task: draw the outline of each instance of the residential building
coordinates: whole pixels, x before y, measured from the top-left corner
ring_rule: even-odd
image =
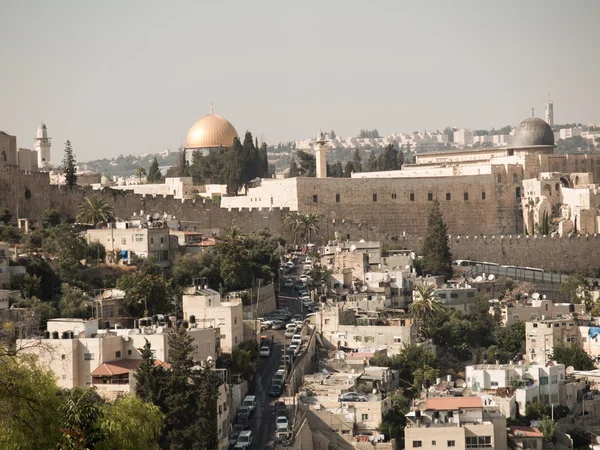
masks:
[[[561,319],[565,317],[571,316],[575,313],[583,314],[585,311],[585,304],[576,305],[571,303],[554,303],[550,300],[544,299],[529,299],[524,302],[507,304],[503,303],[496,307],[500,313],[501,322],[502,326],[508,326],[520,321],[529,321],[551,319]],[[493,315],[495,307],[491,307],[490,312]]]
[[[529,426],[510,426],[508,429],[508,442],[513,450],[542,450],[544,438],[543,433],[538,428]]]
[[[114,254],[118,253],[120,262],[129,265],[134,257],[152,258],[156,264],[162,267],[168,267],[175,255],[170,242],[169,228],[162,226],[163,222],[158,222],[159,227],[151,223],[144,227],[139,222],[117,222],[114,227],[110,226],[106,228],[86,230],[87,243],[98,242],[105,246],[107,254],[107,259],[115,258]]]
[[[460,450],[475,448],[492,448],[496,450],[507,450],[506,418],[494,408],[484,406],[480,397],[442,397],[440,398],[431,398],[421,401],[416,409],[406,414],[407,422],[405,430],[405,448],[409,449],[416,448],[427,450],[434,450],[451,447]]]
[[[10,289],[10,280],[13,275],[26,273],[26,268],[23,266],[10,266],[10,257],[9,244],[4,242],[0,242],[0,289]]]
[[[526,351],[525,360],[528,362],[535,362],[539,365],[544,365],[550,361],[555,347],[562,346],[568,346],[578,343],[580,335],[577,321],[569,316],[561,319],[548,319],[526,322]]]
[[[464,147],[469,147],[473,145],[474,141],[474,132],[466,129],[461,129],[453,133],[454,139],[454,143],[459,146]]]
[[[134,318],[127,313],[127,309],[124,303],[126,292],[115,288],[111,289],[97,290],[94,300],[94,316],[102,323],[108,322],[111,328],[118,326],[121,328],[127,328],[132,326],[134,322]]]
[[[220,293],[205,286],[192,286],[184,291],[182,302],[183,314],[184,320],[203,328],[219,328],[221,332],[220,338],[221,342],[221,349],[225,352],[230,353],[237,348],[243,340],[243,306],[241,298],[237,298],[222,300]]]
[[[470,313],[475,306],[477,298],[477,289],[467,285],[460,284],[436,289],[435,294],[448,309],[458,310],[464,313]],[[416,294],[417,295],[416,291],[413,291],[413,300]]]
[[[413,341],[415,330],[413,323],[410,318],[390,316],[373,312],[365,313],[358,313],[342,303],[323,304],[321,310],[316,313],[315,322],[317,330],[328,343],[339,349],[359,350],[365,352],[369,349],[387,349],[389,355],[397,353],[406,345],[410,345]]]
[[[162,324],[148,324],[141,319],[139,328],[129,329],[109,328],[99,329],[97,320],[73,319],[49,319],[46,332],[43,338],[19,340],[17,345],[25,352],[38,355],[40,362],[55,374],[58,386],[63,388],[96,386],[101,394],[109,396],[133,391],[135,387],[134,371],[141,360],[139,349],[145,345],[146,340],[150,343],[153,355],[159,364],[168,360],[169,356],[168,336],[171,330],[169,322]],[[195,362],[205,361],[210,358],[214,360],[219,354],[220,329],[204,329],[191,327],[188,332],[193,339],[195,350],[192,356]]]
[[[559,405],[561,396],[560,392],[566,378],[565,368],[564,364],[549,363],[545,365],[530,364],[526,365],[500,364],[481,364],[466,367],[466,385],[474,394],[493,394],[504,395],[506,391],[516,394],[515,400],[520,414],[525,415],[526,404],[538,402],[548,405],[552,404]],[[509,415],[514,416],[514,411]]]

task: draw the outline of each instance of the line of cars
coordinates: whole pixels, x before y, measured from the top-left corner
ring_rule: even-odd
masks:
[[[244,399],[240,407],[237,412],[236,422],[232,428],[232,430],[229,435],[229,448],[235,450],[247,450],[252,447],[253,439],[253,435],[249,423],[250,419],[257,407],[257,397],[253,395],[247,395]]]
[[[260,320],[260,325],[261,331],[268,330],[268,329],[279,330],[285,329],[287,323],[291,321],[295,317],[302,317],[300,316],[296,316],[287,308],[281,308],[277,310],[266,314]]]

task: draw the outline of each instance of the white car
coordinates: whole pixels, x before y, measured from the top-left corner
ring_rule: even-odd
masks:
[[[303,266],[303,270],[308,271],[312,271],[313,269],[313,268],[312,264],[306,263]]]
[[[306,274],[302,274],[299,278],[303,283],[306,283],[308,279],[308,276]]]
[[[305,264],[312,264],[313,262],[312,258],[309,256],[307,256],[305,260]]]
[[[293,269],[295,266],[294,262],[290,261],[289,261],[285,263],[285,267],[286,266],[291,269]]]
[[[292,337],[291,342],[291,344],[294,345],[301,345],[302,341],[302,337],[300,334],[296,334]]]
[[[296,331],[296,329],[290,329],[286,329],[286,330],[284,334],[285,338],[290,339],[295,335]]]
[[[290,425],[287,417],[282,415],[283,416],[278,416],[276,419],[276,426],[277,432],[285,431],[289,431],[289,425]]]
[[[250,430],[245,430],[240,432],[237,442],[234,448],[236,450],[245,450],[249,449],[252,445],[253,440],[252,431]]]
[[[261,357],[269,357],[270,355],[270,348],[267,346],[263,346],[262,348],[261,346],[259,353]]]
[[[295,356],[299,350],[299,348],[297,344],[290,344],[287,351],[292,350]]]
[[[287,288],[292,288],[294,284],[293,279],[289,278],[287,278],[284,283],[284,287]]]

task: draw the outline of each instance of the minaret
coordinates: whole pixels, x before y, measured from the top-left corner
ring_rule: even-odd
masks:
[[[47,129],[45,124],[42,121],[38,127],[36,138],[34,139],[35,143],[35,150],[37,151],[38,161],[38,170],[42,171],[45,170],[49,170],[51,167],[51,152],[50,154],[51,146],[51,139],[47,135]]]
[[[316,178],[327,178],[327,168],[326,157],[328,149],[328,142],[323,132],[320,133],[315,142],[315,146],[316,172]]]
[[[554,120],[553,105],[552,101],[549,100],[547,104],[546,102],[545,109],[545,117],[546,121],[551,127],[554,126]]]

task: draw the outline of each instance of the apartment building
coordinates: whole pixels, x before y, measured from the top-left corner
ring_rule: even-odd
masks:
[[[461,129],[453,133],[454,143],[459,146],[464,147],[469,147],[473,145],[474,141],[474,132],[469,130]]]
[[[406,345],[410,345],[413,341],[415,330],[411,318],[395,317],[375,312],[361,313],[349,308],[344,303],[330,303],[322,306],[321,310],[315,314],[315,323],[317,330],[327,342],[336,347],[342,349],[359,350],[364,352],[370,350],[386,349],[389,355],[397,353]]]
[[[26,273],[26,268],[23,266],[10,266],[10,255],[9,244],[5,242],[0,242],[0,289],[10,289],[10,280],[13,275]]]
[[[564,346],[568,346],[579,343],[580,334],[578,324],[576,320],[570,317],[559,319],[547,319],[535,321],[530,321],[526,323],[526,353],[525,358],[527,362],[534,362],[540,365],[544,365],[550,361],[555,347]]]
[[[98,320],[72,319],[49,319],[44,338],[19,340],[17,345],[23,351],[38,355],[40,362],[56,374],[58,386],[62,388],[87,387],[94,386],[103,394],[107,395],[130,392],[135,388],[134,372],[141,359],[140,349],[145,345],[146,339],[150,344],[154,357],[160,365],[169,359],[168,337],[171,330],[170,324],[149,324],[140,319],[141,327],[132,329],[98,328]],[[194,361],[205,361],[210,358],[215,359],[220,352],[219,343],[220,330],[214,329],[189,328],[188,332],[194,341],[195,351],[193,355]]]
[[[130,264],[134,257],[152,258],[156,264],[162,267],[168,267],[175,256],[176,238],[172,238],[175,244],[171,245],[169,228],[150,225],[143,228],[141,224],[130,222],[117,222],[114,227],[87,230],[86,239],[88,243],[99,242],[105,247],[107,254],[107,260],[117,260],[124,264]]]
[[[509,304],[501,304],[496,307],[500,312],[502,326],[509,326],[519,321],[530,321],[552,319],[560,319],[577,314],[585,314],[585,304],[576,305],[571,303],[554,303],[550,300],[544,299],[531,299],[525,303]],[[494,306],[490,310],[490,314],[494,314]]]
[[[427,450],[436,450],[450,447],[460,450],[475,448],[492,448],[496,450],[507,450],[506,418],[494,408],[484,407],[480,397],[441,397],[439,398],[431,398],[421,401],[414,410],[406,414],[407,422],[405,430],[405,448],[409,449],[416,448]]]
[[[564,364],[550,363],[543,366],[535,364],[525,365],[501,364],[480,364],[466,367],[466,384],[474,394],[496,394],[502,396],[513,393],[521,416],[525,414],[526,405],[538,401],[548,405],[552,404],[557,405],[561,404],[561,392],[566,376]],[[510,416],[515,415],[512,410]]]
[[[464,313],[469,313],[474,308],[477,298],[477,289],[473,288],[468,285],[464,285],[455,285],[436,289],[434,295],[436,295],[448,309],[458,310]],[[413,297],[418,294],[414,291],[413,291]]]
[[[184,320],[203,328],[219,328],[221,332],[220,338],[221,344],[221,349],[225,352],[230,353],[239,346],[243,339],[243,306],[241,298],[237,298],[222,300],[220,293],[205,286],[193,286],[185,289],[182,301],[183,313]]]

